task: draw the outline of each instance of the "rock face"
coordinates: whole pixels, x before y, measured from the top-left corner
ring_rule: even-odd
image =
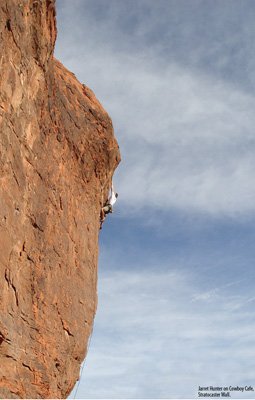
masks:
[[[113,173],[120,159],[117,142],[114,137],[111,120],[90,89],[78,82],[74,75],[52,56],[56,35],[55,5],[53,0],[1,0],[0,9],[0,220],[0,398],[66,398],[78,379],[80,364],[85,356],[97,305],[97,269],[99,218],[101,204],[106,200]]]

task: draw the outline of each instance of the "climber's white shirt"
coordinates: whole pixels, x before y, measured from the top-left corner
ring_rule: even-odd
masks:
[[[109,199],[109,204],[112,206],[115,204],[117,199],[113,190],[111,193],[111,195]]]

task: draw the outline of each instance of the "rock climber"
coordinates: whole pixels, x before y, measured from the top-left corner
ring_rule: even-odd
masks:
[[[100,230],[102,227],[102,225],[106,217],[106,215],[113,212],[113,206],[116,202],[118,195],[119,194],[114,192],[113,184],[112,184],[109,197],[105,205],[102,207],[100,215]]]

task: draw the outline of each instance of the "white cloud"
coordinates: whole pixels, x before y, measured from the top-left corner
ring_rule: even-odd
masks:
[[[76,1],[61,0],[59,8],[65,8],[64,29],[61,29],[61,17],[58,22],[60,32],[57,55],[77,76],[80,80],[92,88],[113,119],[123,158],[115,177],[119,193],[118,212],[133,214],[139,213],[153,219],[155,210],[198,212],[215,216],[238,216],[253,213],[255,208],[254,159],[255,136],[254,95],[242,82],[254,81],[254,58],[250,56],[254,38],[252,13],[241,13],[246,23],[239,23],[238,1],[232,1],[230,9],[227,1],[141,1],[104,1]],[[212,247],[204,253],[194,239],[194,250],[180,258],[185,265],[163,265],[160,249],[146,258],[142,245],[133,250],[147,270],[138,265],[120,265],[125,258],[117,245],[111,258],[103,254],[103,265],[119,260],[99,278],[99,304],[94,333],[78,395],[84,398],[182,398],[195,396],[198,385],[240,385],[253,383],[254,377],[254,358],[251,350],[254,346],[254,317],[252,288],[246,290],[245,283],[232,282],[232,273],[243,277],[242,251],[239,259],[235,260],[236,254],[226,254],[219,243],[219,250]],[[225,278],[226,284],[210,281],[210,271],[212,267],[220,273],[213,275],[215,280]],[[190,237],[194,234],[196,222],[192,218]],[[130,248],[123,239],[121,244],[127,252]],[[169,251],[174,260],[174,244]],[[236,83],[232,77],[243,78]],[[232,82],[226,74],[231,71]],[[170,227],[173,238],[175,227]],[[158,257],[158,261],[153,268],[153,261]],[[148,5],[146,13],[141,9]],[[180,9],[176,13],[172,5]]]
[[[128,54],[118,52],[109,45],[104,47],[100,44],[96,30],[97,26],[93,26],[94,42],[91,38],[90,26],[79,26],[78,39],[82,33],[89,36],[88,50],[86,42],[73,42],[68,38],[69,46],[59,43],[58,55],[78,76],[84,82],[92,86],[100,100],[113,118],[116,134],[121,146],[123,161],[115,177],[124,211],[128,204],[132,204],[132,213],[139,212],[146,206],[156,209],[178,209],[182,211],[195,211],[217,215],[241,216],[255,211],[255,190],[254,175],[255,163],[254,152],[255,148],[254,117],[255,100],[253,96],[222,80],[217,79],[201,71],[193,70],[166,58],[158,58],[156,49],[145,47],[139,52],[135,48]],[[102,22],[102,30],[113,36],[110,20]],[[116,14],[113,20],[116,24]]]
[[[149,271],[113,271],[111,276],[105,274],[101,277],[99,288],[100,298],[94,334],[77,397],[88,398],[191,398],[195,397],[198,385],[204,386],[211,385],[219,386],[253,384],[254,358],[250,348],[254,342],[254,312],[252,307],[242,312],[235,310],[230,311],[229,306],[234,300],[229,289],[234,282],[224,286],[224,293],[212,299],[209,304],[200,294],[201,290],[196,282],[196,277],[182,270],[173,269],[169,272]],[[249,300],[249,294],[241,296],[243,300]],[[194,295],[199,302],[193,302]],[[248,398],[247,394],[242,398]]]

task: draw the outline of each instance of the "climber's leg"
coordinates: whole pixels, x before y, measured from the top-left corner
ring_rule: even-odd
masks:
[[[106,216],[108,213],[112,213],[112,206],[111,204],[107,204],[101,209],[100,216],[100,229],[102,229],[103,222],[105,221]]]
[[[100,229],[102,229],[102,226],[104,221],[106,217],[105,218],[105,213],[103,209],[101,209],[100,216]]]

